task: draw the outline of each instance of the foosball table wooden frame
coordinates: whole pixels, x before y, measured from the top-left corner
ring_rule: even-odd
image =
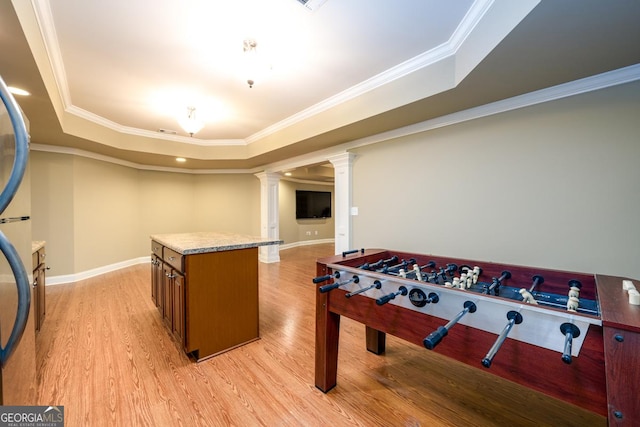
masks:
[[[340,318],[345,316],[366,325],[366,350],[381,355],[385,350],[386,334],[390,334],[420,346],[426,346],[425,337],[449,320],[428,314],[429,304],[426,309],[409,309],[394,302],[381,304],[362,289],[354,293],[358,285],[350,284],[352,295],[343,286],[337,286],[341,279],[333,277],[336,271],[343,268],[351,275],[379,275],[357,267],[393,257],[415,260],[418,265],[434,261],[438,265],[480,265],[483,277],[498,277],[507,269],[510,273],[510,282],[523,287],[537,274],[544,275],[544,288],[556,293],[566,292],[567,281],[578,280],[583,284],[579,297],[596,302],[599,312],[590,319],[588,330],[584,330],[579,355],[562,364],[560,352],[514,339],[506,339],[501,344],[496,362],[486,371],[516,383],[607,417],[609,425],[640,425],[640,306],[630,304],[622,284],[624,278],[501,264],[377,249],[363,249],[317,260],[317,279],[326,278],[316,284],[315,386],[326,393],[336,386],[337,379]],[[496,334],[478,329],[471,324],[450,327],[441,343],[432,350],[469,365],[483,369],[481,362],[486,352],[496,341]],[[386,282],[387,289],[378,292],[387,293],[405,284],[409,287],[418,281],[395,277]],[[485,299],[492,298],[502,304],[512,305],[513,310],[529,309],[523,301],[507,301],[499,296],[480,296]],[[525,360],[543,361],[545,369],[533,370],[522,365]],[[561,309],[551,307],[549,313],[564,316]],[[320,288],[335,283],[328,292]],[[441,285],[427,285],[431,289],[442,289]],[[398,293],[397,301],[407,297]],[[463,290],[453,290],[453,292],[470,292]],[[549,334],[561,332],[549,330]]]

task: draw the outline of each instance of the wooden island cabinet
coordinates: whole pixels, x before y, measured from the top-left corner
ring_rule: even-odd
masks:
[[[258,269],[258,246],[277,244],[282,242],[257,237],[225,233],[186,233],[180,234],[151,235],[151,296],[167,327],[189,356],[199,361],[255,340],[259,338]]]

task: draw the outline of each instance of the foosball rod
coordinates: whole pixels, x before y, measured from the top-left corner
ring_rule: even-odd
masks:
[[[509,321],[502,331],[493,345],[485,357],[482,361],[482,365],[488,368],[492,365],[492,361],[514,325],[522,323],[523,319],[522,315],[518,312],[512,310],[507,313],[507,318]]]
[[[463,305],[464,309],[457,314],[453,319],[443,326],[439,326],[435,331],[430,334],[423,340],[423,344],[427,349],[431,350],[440,343],[443,338],[448,334],[448,330],[452,327],[464,316],[468,313],[473,313],[478,309],[475,303],[471,301],[465,301]]]
[[[493,278],[492,283],[485,291],[484,293],[488,294],[492,291],[498,292],[497,291],[502,284],[503,281],[507,279],[511,278],[511,273],[508,271],[503,271],[500,277],[498,278]]]
[[[379,305],[383,305],[396,298],[396,296],[401,295],[406,296],[408,293],[408,289],[404,286],[400,286],[397,292],[391,293],[377,299],[376,300],[376,304]]]
[[[534,275],[532,278],[533,282],[528,291],[522,287],[519,291],[523,298],[523,302],[536,305],[538,304],[533,295],[532,294],[533,290],[540,284],[544,282],[544,278],[540,275]]]
[[[534,275],[532,278],[532,284],[529,289],[530,294],[538,285],[539,285],[545,282],[543,276],[539,275]]]
[[[560,331],[565,335],[565,339],[564,350],[561,358],[563,362],[567,364],[571,364],[572,360],[572,355],[571,357],[572,349],[572,342],[573,338],[577,338],[580,334],[580,329],[573,324],[569,323],[563,323],[560,327]]]
[[[373,284],[367,287],[360,289],[356,291],[345,294],[346,299],[347,298],[351,298],[351,297],[367,291],[371,289],[381,289],[382,284],[380,280],[374,280]]]
[[[381,266],[382,265],[394,262],[397,262],[399,258],[395,255],[388,259],[381,259],[373,263],[366,263],[359,266],[357,268],[361,269],[370,270],[374,270]]]
[[[425,275],[426,280],[425,281],[430,283],[439,284],[439,276],[446,282],[447,278],[446,276],[448,273],[451,277],[458,269],[458,265],[451,263],[445,267],[441,267],[439,272],[433,271]]]
[[[351,279],[340,282],[336,282],[329,284],[321,286],[318,288],[320,293],[325,293],[342,286],[352,283],[359,283],[359,277],[355,274]]]
[[[435,261],[429,261],[428,263],[422,266],[419,266],[416,261],[416,263],[413,263],[413,265],[411,269],[407,269],[405,273],[406,274],[414,274],[418,275],[419,272],[421,276],[421,274],[423,269],[436,267],[434,266],[436,265]],[[400,272],[397,273],[400,274]]]
[[[398,264],[391,266],[386,266],[380,270],[377,271],[387,274],[396,273],[401,269],[407,267],[408,265],[412,265],[416,263],[416,262],[415,258],[412,258],[407,261],[403,260]]]
[[[412,274],[416,275],[417,278],[421,280],[422,270],[426,268],[431,268],[435,267],[435,261],[429,261],[426,265],[420,266],[415,262],[412,269],[406,268],[408,269],[404,272],[405,276]],[[387,274],[391,274],[401,276],[403,270],[402,268],[397,272],[387,272]],[[409,267],[409,265],[406,266]]]

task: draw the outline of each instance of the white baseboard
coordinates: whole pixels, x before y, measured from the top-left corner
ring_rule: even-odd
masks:
[[[146,263],[150,263],[150,256],[146,256],[104,266],[78,273],[69,275],[49,276],[46,277],[46,286],[70,283],[86,279],[134,265]]]
[[[328,239],[324,239],[310,240],[294,242],[286,244],[281,244],[280,246],[280,250],[288,249],[296,247],[311,245],[318,244],[330,243],[334,243],[336,239],[332,238],[326,238]]]

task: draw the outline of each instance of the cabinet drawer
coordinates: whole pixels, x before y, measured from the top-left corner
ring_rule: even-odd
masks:
[[[164,250],[164,255],[163,257],[164,261],[180,272],[184,272],[183,263],[183,255],[180,254],[170,249],[165,247]]]
[[[151,241],[151,249],[152,253],[156,254],[158,257],[162,258],[163,256],[163,246],[157,242],[153,241]]]

